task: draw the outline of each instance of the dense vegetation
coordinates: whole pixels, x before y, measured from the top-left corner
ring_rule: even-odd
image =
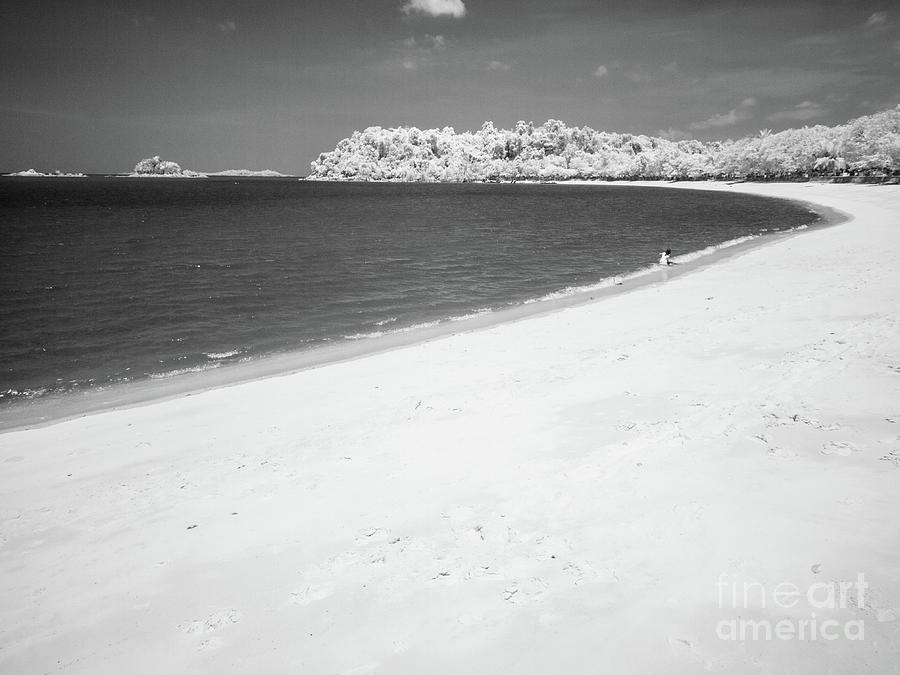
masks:
[[[171,161],[163,160],[158,156],[143,159],[136,164],[132,175],[143,176],[195,177],[202,176],[197,172],[183,169],[178,163]]]
[[[420,130],[414,127],[389,128],[371,127],[340,141],[332,152],[322,153],[312,165],[311,179],[449,182],[590,179],[793,179],[817,176],[856,175],[900,175],[900,106],[893,109],[859,118],[835,127],[815,126],[777,132],[761,131],[757,136],[721,142],[676,141],[642,135],[596,131],[588,127],[570,127],[555,119],[538,126],[520,120],[512,130],[498,129],[487,121],[478,132],[457,133],[451,128]]]

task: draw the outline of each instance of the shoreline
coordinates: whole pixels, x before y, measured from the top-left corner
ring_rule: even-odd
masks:
[[[566,308],[324,366],[0,435],[0,624],[0,671],[119,674],[133,668],[137,653],[146,672],[309,672],[347,675],[482,672],[620,672],[689,674],[705,671],[733,674],[891,672],[900,660],[900,573],[897,569],[900,450],[900,186],[740,185],[766,195],[814,202],[852,216],[838,227],[815,228],[731,255],[726,264],[703,265],[666,283],[652,283]]]
[[[288,376],[304,370],[357,359],[433,340],[551,313],[666,281],[727,260],[744,252],[800,234],[807,230],[833,226],[847,221],[851,217],[837,210],[797,199],[784,199],[794,202],[819,215],[820,221],[809,227],[768,233],[734,244],[727,242],[714,246],[711,252],[690,252],[675,256],[676,263],[683,255],[698,254],[696,258],[666,269],[655,269],[651,266],[620,276],[604,278],[595,284],[580,289],[564,289],[544,297],[514,304],[463,318],[443,319],[433,325],[415,326],[376,337],[337,341],[305,349],[253,357],[246,361],[202,368],[196,372],[182,373],[171,377],[147,378],[84,391],[57,394],[11,403],[7,409],[0,409],[0,435],[12,431],[38,428],[90,415],[160,402],[224,387],[231,387],[272,377]],[[715,182],[666,183],[658,181],[570,181],[565,184],[589,187],[624,186],[713,190],[734,184]]]

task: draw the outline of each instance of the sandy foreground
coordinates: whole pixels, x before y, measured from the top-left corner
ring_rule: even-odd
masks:
[[[847,212],[854,220],[766,245],[684,275],[581,306],[296,373],[0,435],[0,673],[140,673],[899,673],[900,658],[900,186],[716,184],[704,188],[807,200]]]

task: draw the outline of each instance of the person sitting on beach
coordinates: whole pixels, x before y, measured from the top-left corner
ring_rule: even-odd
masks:
[[[677,264],[670,260],[671,253],[671,249],[667,249],[660,255],[659,264],[662,265],[670,265]]]

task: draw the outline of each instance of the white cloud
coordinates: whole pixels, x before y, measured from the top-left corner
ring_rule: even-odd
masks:
[[[874,12],[868,19],[865,26],[871,27],[880,26],[885,24],[887,20],[887,12]]]
[[[447,48],[447,41],[443,35],[437,35],[425,34],[422,38],[418,40],[413,35],[404,39],[396,41],[390,43],[392,47],[408,52],[416,52],[422,55],[434,51],[441,51]]]
[[[495,60],[488,63],[488,69],[492,71],[506,72],[512,69],[510,65],[501,61]]]
[[[604,77],[608,75],[608,68],[604,65],[599,65],[594,72],[594,76],[599,79]]]
[[[403,70],[412,71],[431,66],[437,53],[447,49],[447,42],[443,35],[426,34],[419,40],[412,36],[391,43],[395,53],[395,58],[390,61],[395,68],[398,64]]]
[[[443,35],[432,35],[426,34],[423,39],[423,42],[426,47],[436,51],[446,49],[446,41]]]
[[[692,130],[704,130],[732,126],[749,119],[753,117],[752,109],[756,106],[757,100],[753,97],[742,100],[740,105],[726,113],[718,114],[700,122],[691,123],[688,127]]]
[[[447,16],[455,18],[462,18],[467,13],[463,0],[410,0],[402,7],[402,11],[408,15],[415,12],[434,17]]]
[[[827,110],[817,103],[809,101],[805,101],[787,110],[778,111],[769,115],[767,119],[774,121],[805,121],[820,117],[826,114]]]
[[[232,19],[228,19],[218,23],[218,27],[221,32],[226,35],[229,35],[233,33],[237,30],[236,22]]]

